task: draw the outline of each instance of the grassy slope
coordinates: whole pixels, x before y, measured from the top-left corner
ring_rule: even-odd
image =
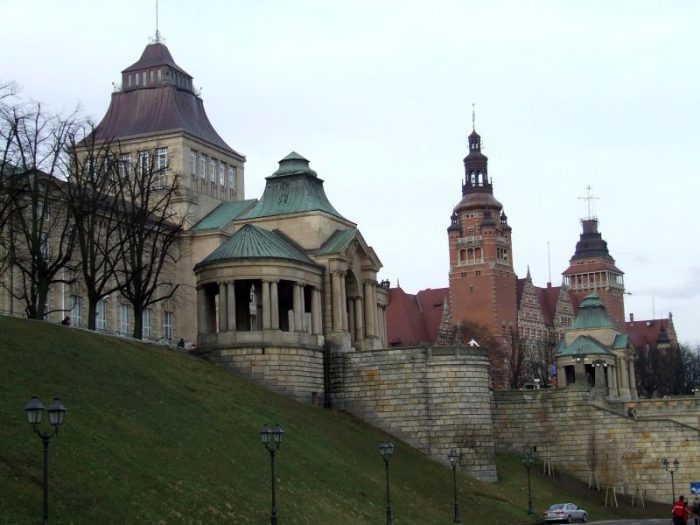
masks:
[[[180,353],[39,322],[0,318],[0,459],[0,523],[37,523],[41,510],[41,443],[26,423],[23,406],[34,393],[48,405],[53,395],[60,394],[68,410],[64,427],[50,445],[50,505],[53,524],[213,523],[262,524],[269,520],[269,457],[258,438],[261,422],[280,422],[286,434],[276,462],[278,481],[278,510],[281,524],[374,524],[384,522],[384,469],[376,447],[386,436],[380,431],[341,413],[313,408],[273,394],[208,363]],[[452,473],[395,439],[397,447],[391,463],[392,499],[396,525],[451,523]],[[523,470],[516,457],[499,458],[500,483],[490,486],[459,475],[460,507],[464,524],[510,524],[527,522],[527,487]],[[574,484],[563,491],[560,482],[534,474],[532,483],[537,511],[554,500],[574,499],[589,507],[592,519],[605,515],[592,504],[601,497]]]

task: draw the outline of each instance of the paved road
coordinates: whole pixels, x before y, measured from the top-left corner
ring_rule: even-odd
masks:
[[[628,520],[606,521],[589,521],[587,525],[671,525],[671,518],[661,520],[659,519],[647,519],[649,520],[642,519]]]

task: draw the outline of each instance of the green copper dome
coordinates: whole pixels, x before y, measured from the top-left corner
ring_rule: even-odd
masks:
[[[266,185],[262,196],[254,208],[240,218],[249,219],[296,213],[324,212],[339,218],[344,219],[328,200],[323,185],[323,180],[318,177],[316,172],[309,167],[309,161],[297,153],[292,152],[280,161],[278,170],[266,179]]]
[[[571,328],[578,329],[607,328],[614,328],[614,324],[610,320],[607,315],[605,308],[596,292],[594,292],[585,297],[579,308],[578,314],[574,322],[572,323]]]

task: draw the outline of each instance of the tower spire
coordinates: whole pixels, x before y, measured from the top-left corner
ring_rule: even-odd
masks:
[[[156,28],[154,42],[156,43],[160,43],[161,39],[159,29],[159,7],[158,0],[156,0],[155,5],[156,3]]]
[[[594,200],[598,200],[598,198],[591,195],[592,188],[589,184],[586,188],[587,193],[586,197],[578,197],[579,200],[587,200],[587,208],[588,214],[586,219],[591,220],[595,219],[591,212],[591,202]]]

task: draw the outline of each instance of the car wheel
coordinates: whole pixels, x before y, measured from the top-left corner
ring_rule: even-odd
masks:
[[[582,516],[582,523],[586,523],[587,521],[587,515],[585,512]]]
[[[567,517],[566,523],[572,523],[572,519],[570,513]]]

